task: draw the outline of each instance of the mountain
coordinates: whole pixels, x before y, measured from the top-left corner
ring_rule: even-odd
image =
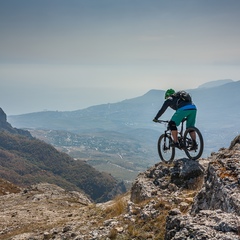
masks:
[[[67,112],[50,111],[25,114],[22,115],[8,116],[8,121],[14,126],[19,128],[38,129],[62,130],[76,133],[104,131],[115,131],[128,134],[132,129],[152,129],[156,130],[156,124],[152,123],[152,119],[163,103],[164,97],[164,90],[151,90],[142,96],[116,103],[99,105],[80,110]],[[227,119],[232,120],[232,118],[228,118],[229,113],[231,117],[239,114],[235,110],[240,102],[239,96],[240,86],[240,81],[236,81],[209,88],[203,88],[189,89],[194,101],[198,108],[198,119],[197,123],[202,127],[202,122],[214,123],[217,128],[219,124],[216,124],[215,117],[218,117],[217,121],[221,123],[225,123]],[[170,109],[163,118],[167,119],[173,113]]]
[[[32,135],[50,143],[62,151],[66,152],[74,158],[86,160],[90,164],[99,170],[105,169],[119,179],[131,181],[135,178],[139,171],[146,169],[152,164],[159,162],[159,159],[156,146],[158,138],[165,128],[164,125],[153,123],[152,120],[158,111],[162,104],[164,99],[164,90],[150,90],[145,95],[112,104],[103,104],[76,111],[69,111],[63,112],[53,111],[39,112],[8,117],[9,121],[13,126],[30,130]],[[224,84],[221,80],[215,87],[204,87],[188,90],[192,96],[194,102],[198,108],[197,121],[196,125],[203,134],[205,145],[203,157],[207,157],[220,148],[226,146],[230,140],[239,133],[239,125],[238,120],[240,116],[239,108],[240,104],[239,91],[240,93],[240,81],[230,81]],[[170,118],[173,113],[172,109],[168,109],[162,118],[166,120]],[[176,157],[184,157],[183,153],[178,151]],[[58,133],[62,130],[62,134]]]
[[[187,239],[238,240],[240,235],[239,229],[240,217],[240,200],[239,182],[240,135],[237,135],[231,143],[229,148],[223,148],[209,158],[196,161],[185,158],[177,159],[171,164],[158,163],[138,175],[129,191],[108,202],[93,204],[85,196],[78,192],[67,191],[55,185],[43,183],[29,186],[18,190],[11,183],[2,182],[7,191],[0,199],[0,239],[99,239],[134,239],[172,240]],[[0,178],[0,188],[3,186]]]
[[[69,190],[73,190],[84,191],[92,199],[97,202],[105,201],[110,199],[117,194],[127,191],[122,183],[118,183],[110,174],[97,171],[94,168],[82,161],[76,161],[68,155],[58,151],[51,145],[32,137],[29,132],[28,134],[24,131],[13,129],[7,122],[1,126],[7,126],[7,129],[1,128],[0,141],[0,177],[20,186],[28,186],[32,184],[44,182],[53,183]],[[11,132],[15,130],[14,134]]]
[[[233,80],[229,79],[224,79],[222,80],[217,80],[208,82],[203,84],[198,87],[201,88],[208,88],[215,87],[223,85],[227,83],[233,82]]]
[[[7,122],[7,117],[6,113],[1,109],[3,108],[0,108],[0,130],[4,130],[9,132],[13,134],[18,134],[23,135],[27,137],[32,137],[30,133],[28,131],[20,129],[14,128],[12,127],[10,123]]]

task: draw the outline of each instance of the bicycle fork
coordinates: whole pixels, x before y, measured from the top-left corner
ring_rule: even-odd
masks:
[[[163,150],[165,151],[169,150],[172,145],[173,139],[172,141],[171,134],[170,135],[166,132],[168,131],[165,131],[164,136],[164,141]]]

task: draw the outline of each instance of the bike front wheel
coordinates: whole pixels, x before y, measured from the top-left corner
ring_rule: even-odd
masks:
[[[199,129],[195,127],[190,127],[185,130],[183,138],[185,147],[184,150],[188,158],[193,159],[191,160],[196,160],[200,158],[203,152],[204,147],[204,143],[202,135]],[[197,144],[194,148],[192,138],[193,134],[196,139],[196,144]]]
[[[166,163],[171,163],[173,161],[175,154],[175,148],[171,146],[172,142],[172,140],[170,136],[165,136],[167,135],[163,134],[159,137],[158,142],[158,146],[157,144],[158,149],[158,153],[161,160]]]

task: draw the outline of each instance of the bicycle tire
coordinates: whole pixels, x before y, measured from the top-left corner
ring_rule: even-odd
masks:
[[[175,156],[175,148],[171,146],[172,141],[171,137],[165,135],[165,134],[161,134],[158,140],[158,146],[157,144],[158,152],[159,156],[162,161],[166,163],[171,163],[173,160]]]
[[[186,154],[189,159],[195,160],[199,159],[202,155],[204,147],[204,143],[202,135],[199,129],[195,127],[191,127],[185,130],[183,138],[185,147],[184,150]],[[193,132],[191,131],[195,131],[196,135],[197,149],[195,150],[190,150],[191,144],[192,144],[192,140],[190,136],[190,132]]]

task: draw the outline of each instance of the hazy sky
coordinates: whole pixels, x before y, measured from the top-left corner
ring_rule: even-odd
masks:
[[[212,80],[223,79],[240,80],[240,0],[37,0],[0,0],[0,107],[9,115],[48,110],[75,110],[98,104],[117,102],[129,98],[141,96],[151,89],[160,89],[164,90],[170,87],[176,89],[195,88],[204,83]]]

